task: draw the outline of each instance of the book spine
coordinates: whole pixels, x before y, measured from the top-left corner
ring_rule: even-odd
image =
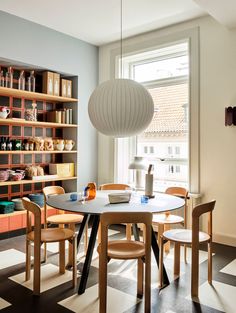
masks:
[[[73,118],[72,113],[72,109],[69,109],[69,123],[72,124]]]

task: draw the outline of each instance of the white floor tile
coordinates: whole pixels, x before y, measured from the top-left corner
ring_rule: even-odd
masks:
[[[200,250],[199,253],[199,265],[208,259],[208,253],[205,251]],[[174,248],[171,248],[169,253],[165,255],[165,259],[175,260],[174,259]],[[190,265],[191,263],[191,248],[189,247],[187,247],[187,261]],[[185,263],[184,262],[184,246],[181,246],[181,262]]]
[[[47,243],[47,251],[51,252],[52,253],[59,253],[59,244],[58,242],[55,242],[51,243]],[[65,244],[65,248],[68,249],[68,241],[66,241]]]
[[[199,287],[199,303],[224,312],[229,313],[235,313],[235,303],[236,287],[226,284],[215,281],[213,281],[213,286],[212,286],[206,282]],[[190,294],[187,298],[187,299],[191,300]]]
[[[236,276],[236,259],[235,259],[226,266],[222,269],[219,271],[221,272],[232,275]]]
[[[79,313],[81,312],[86,313],[99,313],[98,285],[96,285],[87,289],[84,294],[80,295],[76,294],[58,303],[62,306],[74,312]],[[140,301],[140,300],[135,297],[108,286],[107,291],[107,312],[120,313],[124,312],[129,309],[133,306]]]
[[[0,298],[0,310],[1,310],[11,305],[11,304],[2,298]]]
[[[110,236],[120,233],[120,232],[115,230],[109,229],[108,230],[108,236]],[[91,234],[91,230],[93,229],[89,228],[88,230],[88,234],[89,238]]]
[[[18,264],[26,262],[25,261],[25,253],[19,251],[15,249],[11,249],[7,250],[0,252],[0,270],[8,267],[13,266]]]
[[[43,266],[41,266],[41,292],[43,292],[50,289],[67,282],[70,281],[72,285],[72,272],[70,271],[66,271],[64,275],[59,273],[59,268],[56,266],[52,264],[47,264]],[[31,270],[31,278],[29,281],[25,281],[25,272],[22,273],[14,276],[9,277],[9,279],[13,280],[14,282],[18,283],[27,288],[33,290],[33,270]]]

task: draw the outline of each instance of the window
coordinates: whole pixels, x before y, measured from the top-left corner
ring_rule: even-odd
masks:
[[[148,147],[146,146],[144,146],[144,153],[147,154],[148,152]]]
[[[177,186],[189,187],[189,138],[195,137],[189,134],[189,129],[195,126],[195,120],[190,128],[189,121],[189,66],[189,42],[187,41],[151,51],[128,56],[123,59],[124,71],[124,77],[134,79],[140,82],[148,89],[154,100],[155,110],[152,122],[144,132],[135,138],[123,139],[117,140],[116,151],[119,151],[119,141],[125,140],[130,153],[123,170],[125,170],[134,155],[143,156],[147,159],[148,163],[154,164],[154,190],[159,191],[163,191],[170,186]],[[122,163],[116,162],[116,182],[124,181],[124,176],[120,179],[121,168],[119,165]],[[196,175],[196,170],[193,171],[193,175]],[[119,154],[115,155],[119,160]],[[128,178],[127,183],[131,182]],[[131,146],[128,142],[132,143]]]

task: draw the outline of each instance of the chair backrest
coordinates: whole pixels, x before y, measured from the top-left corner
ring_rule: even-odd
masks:
[[[28,233],[32,231],[32,213],[34,217],[34,229],[35,233],[41,233],[41,210],[39,206],[35,203],[31,201],[30,200],[29,198],[25,197],[22,198],[23,207],[27,210],[26,225],[26,232]]]
[[[185,200],[184,211],[184,227],[187,228],[187,202],[188,192],[185,188],[181,187],[168,187],[165,191],[165,193],[171,195],[183,198]]]
[[[200,216],[206,213],[208,213],[208,233],[210,236],[211,238],[212,234],[212,212],[214,209],[216,200],[212,200],[212,201],[205,203],[197,205],[193,210],[192,215],[192,229],[193,237],[194,237],[198,234],[199,230],[199,220]],[[193,239],[194,241],[194,238]]]
[[[108,232],[109,225],[116,224],[129,223],[136,224],[140,223],[145,225],[144,229],[145,233],[145,253],[149,260],[150,258],[151,237],[152,221],[152,213],[148,212],[108,212],[101,214],[100,223],[101,221],[101,256],[102,254],[105,260],[107,257]]]
[[[45,226],[47,223],[47,205],[46,203],[48,196],[53,195],[65,194],[65,191],[63,187],[59,186],[48,186],[43,188],[44,200],[44,222]],[[59,215],[60,213],[62,214],[65,212],[63,211],[59,211]]]
[[[99,186],[99,190],[125,190],[129,188],[130,190],[131,188],[130,186],[126,184],[121,184],[109,183],[107,184],[103,184]]]
[[[185,188],[181,187],[168,187],[165,191],[166,194],[175,195],[173,196],[184,197],[182,198],[187,199],[188,193],[188,192]]]

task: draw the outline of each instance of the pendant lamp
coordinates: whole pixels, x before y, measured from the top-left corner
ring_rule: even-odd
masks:
[[[154,112],[154,105],[153,100],[148,90],[138,83],[133,80],[120,78],[122,79],[112,79],[102,83],[95,89],[90,97],[88,105],[88,111],[91,122],[96,129],[104,135],[122,138],[123,137],[128,137],[136,135],[146,129],[152,120]],[[121,1],[121,38],[120,42],[121,48],[121,78],[122,76],[122,0]]]

